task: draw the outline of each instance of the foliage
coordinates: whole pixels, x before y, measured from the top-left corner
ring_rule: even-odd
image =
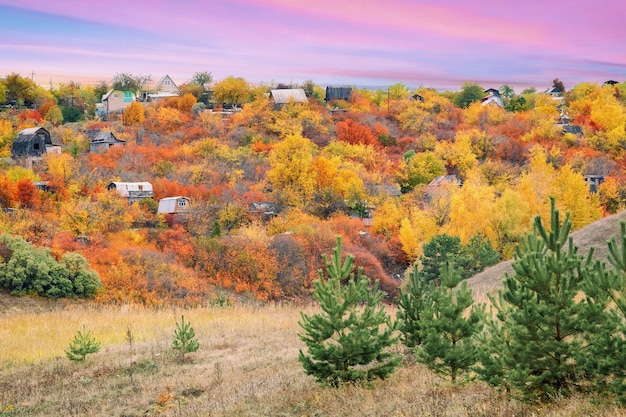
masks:
[[[51,298],[68,297],[93,297],[101,286],[100,277],[89,266],[84,257],[78,253],[66,253],[58,263],[51,255],[49,249],[35,247],[25,241],[20,237],[13,238],[7,234],[0,234],[0,245],[3,249],[1,261],[3,266],[0,270],[0,287],[10,290],[12,294],[19,295],[32,293]]]
[[[90,332],[85,330],[85,326],[83,325],[83,331],[78,331],[69,346],[69,350],[65,351],[67,359],[76,362],[84,362],[87,355],[98,353],[100,350],[100,344]]]
[[[181,363],[185,361],[185,354],[194,352],[199,349],[199,342],[196,337],[194,329],[189,322],[185,323],[184,318],[182,314],[180,323],[176,322],[176,329],[173,337],[172,348],[178,351]]]
[[[328,261],[326,254],[322,254],[328,277],[324,278],[323,272],[319,270],[319,279],[315,281],[314,296],[323,312],[311,315],[301,313],[300,325],[305,332],[299,335],[309,350],[306,354],[300,349],[298,360],[302,363],[306,374],[314,376],[319,383],[337,387],[344,383],[364,382],[378,378],[385,379],[400,365],[400,358],[388,350],[396,341],[390,320],[381,303],[385,294],[378,289],[378,281],[372,284],[368,278],[362,274],[360,269],[354,274],[353,256],[348,254],[342,262],[341,238],[337,236],[337,242],[332,259]]]

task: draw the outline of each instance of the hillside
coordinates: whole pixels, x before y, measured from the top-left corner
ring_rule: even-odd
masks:
[[[588,253],[589,248],[594,247],[594,259],[605,260],[608,253],[607,242],[614,237],[619,238],[620,222],[626,221],[626,211],[622,211],[618,213],[604,218],[588,225],[572,233],[574,243],[578,248],[578,253],[584,255]],[[495,265],[468,279],[468,286],[473,292],[477,299],[482,299],[486,293],[494,292],[501,287],[502,281],[506,273],[513,274],[512,259]]]

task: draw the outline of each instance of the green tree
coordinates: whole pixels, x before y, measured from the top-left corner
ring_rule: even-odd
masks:
[[[397,301],[398,309],[396,313],[397,327],[401,334],[400,338],[403,344],[408,348],[413,349],[419,346],[423,343],[423,330],[426,320],[425,316],[432,303],[432,294],[434,287],[434,283],[427,281],[416,263],[413,268],[409,273],[409,279],[405,286],[399,288]]]
[[[529,401],[548,400],[554,396],[570,394],[583,379],[582,367],[586,348],[582,338],[592,318],[587,312],[585,304],[578,298],[584,282],[583,257],[579,256],[569,234],[572,224],[567,213],[562,223],[553,197],[551,200],[551,217],[549,230],[542,223],[540,215],[535,218],[533,232],[522,239],[515,252],[513,265],[514,275],[506,275],[503,283],[504,287],[497,296],[490,296],[491,302],[497,312],[496,319],[488,318],[487,326],[493,332],[484,339],[477,370],[481,378],[489,383],[504,386]]]
[[[37,87],[33,81],[29,78],[22,77],[18,74],[12,73],[5,77],[4,84],[6,91],[6,99],[10,102],[16,102],[18,106],[29,106],[35,101],[37,94]]]
[[[79,362],[84,362],[87,355],[90,354],[98,353],[100,349],[100,343],[91,334],[91,332],[85,330],[85,326],[83,324],[83,331],[78,331],[69,346],[69,350],[65,351],[67,358],[72,361]]]
[[[117,90],[128,91],[132,92],[138,96],[139,92],[143,91],[151,80],[151,75],[134,75],[131,73],[117,73],[112,80],[112,88]]]
[[[322,271],[318,271],[319,277],[314,283],[313,295],[319,303],[322,312],[311,315],[301,313],[299,324],[304,331],[299,336],[309,349],[306,354],[300,349],[298,360],[302,363],[306,374],[314,376],[319,383],[336,387],[342,384],[386,378],[400,365],[400,357],[388,350],[396,341],[390,319],[381,303],[386,293],[378,289],[378,280],[372,284],[359,268],[355,277],[353,263],[354,257],[348,254],[342,263],[342,254],[341,238],[337,236],[337,242],[332,259],[328,260],[325,253],[322,256],[328,276],[326,280]]]
[[[203,72],[198,72],[193,75],[191,83],[195,84],[201,87],[201,92],[200,97],[195,97],[200,101],[207,104],[211,94],[209,87],[208,87],[213,80],[213,75],[209,72],[205,71]]]
[[[626,361],[626,223],[621,222],[620,241],[613,237],[608,243],[608,259],[613,268],[606,268],[604,262],[596,261],[585,270],[589,279],[582,284],[586,297],[587,314],[595,320],[586,320],[591,324],[587,329],[586,335],[587,351],[584,357],[584,369],[587,374],[593,376],[596,383],[596,388],[602,395],[611,392],[616,395],[619,402],[626,405],[626,369],[624,365]]]
[[[111,88],[107,82],[103,80],[102,80],[98,82],[98,83],[93,89],[93,93],[98,103],[100,103],[102,99],[102,95],[103,97],[110,89]]]
[[[435,236],[427,243],[423,247],[423,253],[420,257],[420,262],[422,266],[422,272],[427,282],[439,279],[440,271],[442,266],[452,261],[458,266],[463,267],[467,264],[467,260],[462,258],[462,252],[463,246],[458,236],[451,236],[444,233]]]
[[[467,82],[463,84],[461,92],[456,95],[453,102],[457,107],[462,108],[467,108],[471,103],[482,100],[484,96],[484,90],[479,84]]]
[[[180,361],[184,362],[185,358],[185,354],[194,352],[199,349],[199,342],[195,335],[195,331],[189,322],[185,323],[184,316],[182,314],[180,323],[176,322],[176,329],[173,337],[172,348],[178,351]]]
[[[431,293],[431,301],[423,313],[422,326],[423,342],[416,352],[417,359],[438,375],[444,377],[450,377],[452,383],[456,383],[458,378],[464,375],[468,375],[477,358],[477,349],[474,335],[478,333],[482,327],[479,312],[474,308],[469,309],[473,303],[472,293],[467,287],[467,281],[461,282],[461,275],[452,262],[448,262],[442,269],[440,276],[441,285],[434,288]]]

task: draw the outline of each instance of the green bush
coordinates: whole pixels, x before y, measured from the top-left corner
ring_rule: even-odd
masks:
[[[39,248],[30,244],[20,237],[12,237],[7,234],[0,234],[0,277],[0,287],[9,290],[13,295],[35,294],[46,297],[54,298],[67,297],[93,297],[102,284],[96,272],[90,269],[87,261],[80,253],[66,253],[58,263],[51,254],[49,248]]]

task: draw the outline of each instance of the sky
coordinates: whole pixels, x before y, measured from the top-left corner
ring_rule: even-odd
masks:
[[[167,74],[179,85],[190,80],[195,73],[208,71],[216,82],[230,76],[241,77],[251,83],[273,83],[296,84],[309,80],[320,86],[350,86],[382,88],[399,82],[413,89],[421,86],[458,92],[465,82],[477,83],[485,88],[498,88],[506,83],[518,92],[531,86],[540,91],[552,86],[553,79],[559,78],[568,89],[581,82],[626,81],[626,0],[328,0],[108,0],[104,2],[85,0],[0,0],[0,77],[13,73],[26,77],[45,87],[71,81],[93,86],[101,79],[109,83],[116,74],[150,75],[154,83]]]

